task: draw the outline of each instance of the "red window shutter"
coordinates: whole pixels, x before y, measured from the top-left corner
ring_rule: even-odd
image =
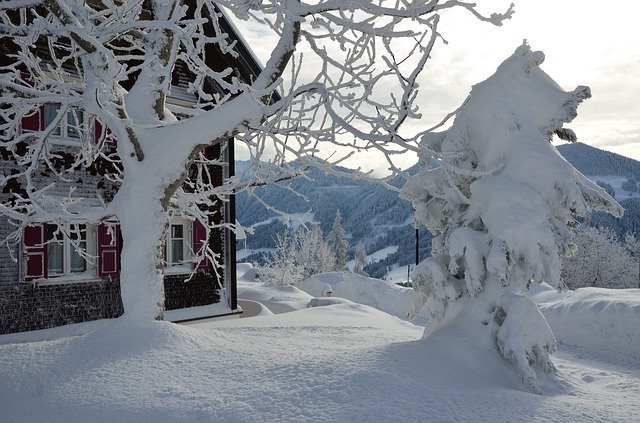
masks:
[[[115,149],[117,145],[117,141],[114,136],[112,132],[107,128],[102,125],[103,124],[96,119],[94,121],[94,140],[96,143],[103,137],[105,138],[105,142],[107,146]],[[104,130],[104,135],[103,133]]]
[[[193,222],[192,229],[192,245],[194,253],[198,253],[206,239],[207,232],[207,228],[200,222],[196,220]],[[194,269],[207,269],[211,268],[211,263],[206,258],[197,263],[193,263]]]
[[[100,141],[102,134],[103,127],[102,126],[100,122],[96,119],[94,121],[94,142],[98,143]]]
[[[43,107],[38,107],[40,108],[35,109],[23,116],[21,122],[22,126],[22,130],[27,132],[36,131],[40,131],[42,128],[42,121],[44,113],[43,112]]]
[[[106,277],[110,276],[115,277],[119,276],[120,270],[120,255],[122,243],[119,224],[113,223],[108,224],[101,223],[97,226],[98,272],[98,277]]]
[[[47,229],[46,225],[32,225],[24,228],[23,238],[25,263],[23,265],[23,280],[26,282],[42,278],[47,278],[47,247],[46,243],[47,239]]]

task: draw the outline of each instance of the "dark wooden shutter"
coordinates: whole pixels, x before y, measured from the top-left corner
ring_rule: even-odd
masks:
[[[192,247],[195,254],[202,248],[203,244],[206,239],[207,229],[203,224],[196,220],[193,222],[192,229]],[[193,264],[195,269],[207,269],[211,268],[211,264],[207,258]]]
[[[115,277],[119,276],[120,270],[120,265],[121,239],[120,228],[118,224],[112,223],[108,224],[100,223],[97,228],[98,272],[98,277]],[[109,229],[111,226],[113,229],[113,236]]]
[[[97,143],[99,142],[102,135],[102,132],[103,128],[100,122],[96,119],[94,121],[94,142]]]
[[[23,240],[24,246],[24,256],[25,262],[23,265],[23,280],[26,282],[42,278],[47,278],[47,226],[45,225],[32,225],[24,228]]]
[[[22,117],[21,126],[22,124],[22,130],[28,132],[34,131],[38,131],[42,130],[42,124],[44,112],[43,107],[39,107],[33,111]]]
[[[111,131],[103,126],[96,118],[94,121],[94,141],[97,143],[100,139],[101,136],[104,136],[106,145],[114,150],[117,146],[117,141],[115,137]],[[104,129],[104,135],[102,133]]]

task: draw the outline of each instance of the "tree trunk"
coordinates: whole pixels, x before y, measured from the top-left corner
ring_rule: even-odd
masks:
[[[153,319],[162,320],[164,316],[164,297],[163,268],[162,264],[164,241],[168,219],[157,195],[157,190],[147,184],[136,182],[134,178],[127,176],[118,194],[122,196],[118,200],[121,205],[117,213],[121,228],[123,247],[121,257],[121,264],[120,283],[125,317],[139,319]]]

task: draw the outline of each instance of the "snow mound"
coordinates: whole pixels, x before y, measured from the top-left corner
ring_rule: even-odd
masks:
[[[244,318],[269,315],[275,314],[269,310],[266,306],[256,301],[251,300],[239,299],[237,304],[242,308],[243,312],[240,317]]]
[[[558,341],[566,345],[589,348],[602,352],[620,354],[640,359],[640,289],[623,289],[581,288],[574,291],[559,293],[547,285],[547,289],[540,289],[532,295],[553,331]]]
[[[370,306],[402,319],[406,319],[409,308],[413,299],[413,289],[389,284],[384,281],[350,273],[340,272],[330,272],[315,275],[295,286],[316,297],[320,297],[325,284],[329,284],[332,288],[334,296],[347,299],[354,302]]]
[[[238,298],[241,299],[256,301],[266,306],[272,312],[276,314],[289,312],[297,310],[305,309],[307,305],[313,296],[291,285],[280,285],[256,283],[247,283],[243,282],[238,284]]]
[[[527,393],[512,366],[495,352],[496,344],[486,335],[476,317],[449,321],[450,331],[441,331],[421,341],[422,328],[362,304],[345,303],[250,319],[236,319],[183,326],[156,322],[138,326],[116,323],[85,337],[0,346],[0,404],[3,421],[30,422],[54,421],[59,422],[239,422],[262,421],[287,422],[363,422],[376,421],[411,422],[639,422],[640,371],[635,367],[586,361],[560,351],[554,360],[571,381],[554,392],[546,389],[547,397]]]
[[[321,297],[319,298],[313,298],[307,306],[307,308],[327,306],[331,305],[353,303],[347,299],[336,297]]]

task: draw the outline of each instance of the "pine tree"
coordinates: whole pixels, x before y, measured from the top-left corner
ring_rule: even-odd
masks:
[[[355,256],[354,273],[365,276],[367,276],[366,271],[365,273],[364,268],[367,264],[366,253],[366,246],[361,242],[356,245]]]
[[[523,381],[538,393],[542,392],[540,373],[556,373],[549,356],[555,349],[555,340],[549,325],[534,303],[524,295],[531,285],[543,281],[560,288],[560,257],[569,247],[569,229],[577,224],[576,217],[585,217],[590,209],[607,212],[619,218],[624,210],[605,190],[587,179],[562,158],[550,142],[554,134],[566,140],[575,141],[575,133],[562,125],[576,117],[578,105],[591,94],[589,88],[581,86],[567,93],[538,66],[545,60],[543,52],[533,52],[525,42],[486,80],[474,86],[466,103],[458,112],[450,129],[442,133],[431,133],[423,138],[420,159],[421,171],[403,187],[402,196],[413,202],[416,223],[424,225],[433,233],[432,256],[420,263],[414,272],[413,285],[417,300],[411,313],[415,315],[425,305],[432,318],[426,326],[424,336],[428,337],[436,331],[472,325],[497,346],[504,357],[512,361]],[[432,159],[438,160],[439,168],[432,169]],[[457,318],[457,325],[444,324]]]
[[[340,211],[336,210],[335,218],[333,224],[330,236],[330,244],[331,250],[335,258],[334,269],[336,271],[342,271],[345,269],[347,260],[347,251],[348,245],[345,237],[346,233],[341,224],[341,218]]]

